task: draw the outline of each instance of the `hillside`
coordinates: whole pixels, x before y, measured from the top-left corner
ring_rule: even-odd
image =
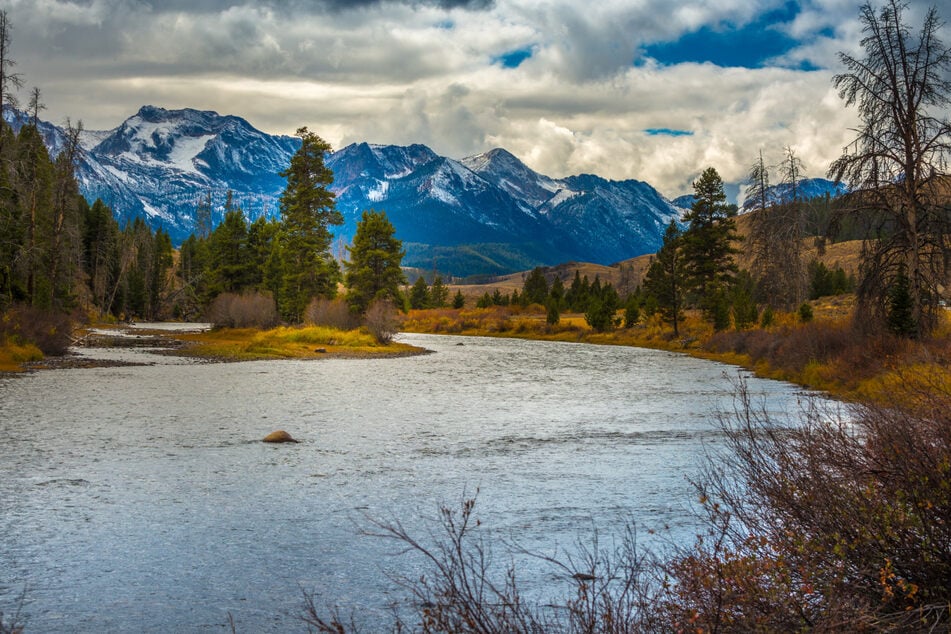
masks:
[[[630,258],[611,265],[601,265],[589,263],[569,262],[545,269],[549,282],[558,277],[569,285],[576,271],[592,280],[597,276],[604,282],[609,282],[623,293],[633,291],[643,280],[654,254],[646,254]],[[816,259],[831,269],[841,267],[847,274],[857,275],[859,266],[862,243],[859,239],[825,244],[821,252],[814,237],[803,240],[803,255],[806,262]],[[497,277],[480,284],[456,285],[468,297],[480,297],[486,292],[492,293],[497,287],[504,293],[509,293],[514,289],[521,290],[525,278],[531,269],[503,276]],[[752,256],[747,239],[753,214],[748,213],[737,216],[737,233],[743,238],[736,245],[740,251],[734,258],[740,269],[750,269]]]

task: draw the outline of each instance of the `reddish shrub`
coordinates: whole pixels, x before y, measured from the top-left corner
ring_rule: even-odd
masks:
[[[379,343],[386,344],[390,342],[399,329],[400,321],[398,313],[394,303],[390,299],[374,299],[370,304],[364,316],[364,325]]]
[[[341,299],[314,298],[310,303],[305,311],[304,318],[307,323],[334,328],[341,330],[350,330],[359,326],[359,316],[354,314],[347,303]]]
[[[265,328],[273,327],[279,323],[279,319],[274,300],[270,293],[253,292],[244,294],[224,293],[215,298],[207,310],[206,318],[217,327],[244,328],[250,327]]]

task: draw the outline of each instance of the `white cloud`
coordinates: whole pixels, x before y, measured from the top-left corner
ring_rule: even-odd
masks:
[[[811,175],[820,176],[845,143],[853,117],[830,90],[831,71],[803,72],[785,69],[724,69],[703,63],[663,67],[650,62],[633,65],[645,44],[672,39],[703,25],[747,24],[764,11],[783,6],[783,1],[707,0],[672,5],[666,0],[609,0],[580,4],[571,0],[503,0],[469,3],[469,10],[451,2],[367,1],[348,11],[338,2],[228,2],[213,0],[149,3],[137,0],[13,0],[8,9],[13,26],[13,51],[28,84],[42,87],[50,120],[83,119],[89,129],[114,127],[144,104],[205,109],[243,116],[262,130],[288,134],[305,124],[339,147],[347,142],[426,143],[438,152],[458,157],[502,145],[537,170],[556,177],[588,171],[612,178],[637,178],[651,183],[671,197],[685,192],[702,169],[712,164],[728,182],[741,180],[760,148],[778,159],[784,145],[794,145]],[[796,65],[804,60],[826,67],[834,63],[836,50],[854,46],[860,36],[852,0],[809,0],[785,32],[809,42],[784,56],[783,64]],[[534,54],[516,69],[505,69],[493,61],[501,54],[527,48]],[[692,136],[650,136],[643,131],[652,128],[687,130]]]

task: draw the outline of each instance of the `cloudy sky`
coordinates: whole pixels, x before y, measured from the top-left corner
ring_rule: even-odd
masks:
[[[727,182],[741,182],[760,149],[769,163],[779,161],[784,146],[793,146],[811,176],[821,176],[852,135],[855,119],[831,88],[831,78],[839,69],[837,51],[857,52],[861,34],[857,0],[413,0],[0,0],[12,24],[12,52],[27,87],[40,86],[48,121],[82,120],[87,129],[112,129],[146,103],[167,108],[193,107],[242,116],[264,132],[291,134],[304,124],[338,148],[355,141],[402,144],[425,143],[441,154],[457,158],[504,146],[537,171],[556,177],[588,172],[615,179],[634,178],[649,182],[670,198],[691,191],[691,183],[706,166],[715,166]],[[912,0],[909,19],[918,26],[926,3]],[[951,18],[951,0],[936,0],[944,18]]]

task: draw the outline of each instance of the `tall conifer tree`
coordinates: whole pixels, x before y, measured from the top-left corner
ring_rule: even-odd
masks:
[[[348,247],[350,261],[345,263],[346,272],[345,283],[348,288],[347,301],[353,311],[363,313],[374,299],[390,299],[400,306],[400,285],[405,284],[406,280],[400,265],[405,252],[402,248],[402,241],[395,237],[395,229],[384,212],[369,210],[363,212],[362,218],[357,227],[352,246]]]
[[[671,221],[664,234],[662,246],[650,264],[644,282],[645,292],[654,298],[662,319],[671,325],[675,336],[679,336],[679,326],[682,319],[685,300],[686,271],[684,261],[680,251],[681,233],[675,221]]]
[[[331,150],[330,144],[303,126],[296,133],[303,143],[291,160],[290,166],[280,174],[287,178],[287,185],[280,199],[282,225],[281,229],[282,275],[279,305],[284,318],[299,322],[309,301],[316,296],[331,298],[335,296],[337,283],[340,279],[339,267],[330,252],[332,237],[329,226],[343,224],[343,217],[336,208],[334,194],[328,189],[333,181],[333,173],[324,163],[324,155]]]
[[[736,207],[727,203],[722,180],[717,171],[711,167],[706,169],[694,184],[695,200],[690,211],[685,214],[684,219],[689,225],[682,237],[682,252],[690,288],[696,293],[701,307],[711,316],[717,311],[717,307],[737,270],[731,256],[737,252],[731,243],[738,238],[735,228]]]

